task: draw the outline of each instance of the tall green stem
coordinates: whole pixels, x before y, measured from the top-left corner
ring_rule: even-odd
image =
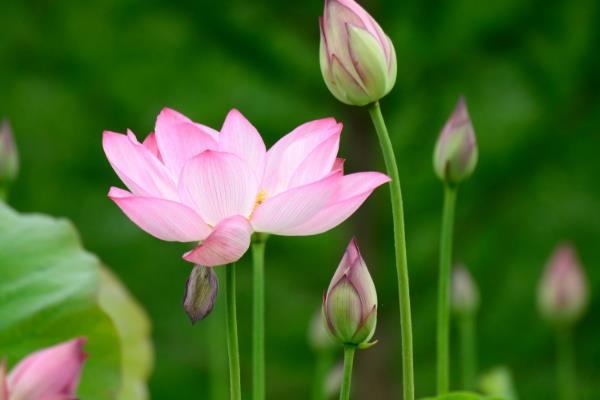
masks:
[[[449,390],[449,333],[450,311],[450,274],[452,254],[452,241],[454,218],[454,214],[456,199],[456,188],[445,185],[440,247],[440,262],[438,295],[437,358],[437,389],[438,395],[446,394]]]
[[[264,259],[266,240],[266,235],[262,234],[256,234],[253,239],[252,247],[253,265],[253,400],[265,400],[265,300],[264,277]]]
[[[390,186],[390,192],[394,229],[396,268],[398,284],[401,327],[403,374],[403,386],[404,400],[414,400],[414,374],[413,359],[412,326],[409,280],[407,262],[403,204],[399,173],[391,140],[378,102],[369,105],[369,113],[377,133],[386,166],[387,172],[391,179]]]
[[[350,400],[351,381],[354,357],[356,346],[350,345],[346,345],[344,348],[344,367],[343,378],[339,400]]]
[[[576,399],[576,388],[575,365],[575,356],[573,347],[572,330],[571,326],[558,327],[557,336],[557,358],[558,388],[559,400],[572,400]]]
[[[474,390],[477,371],[477,346],[476,337],[475,314],[460,316],[458,323],[459,323],[459,332],[461,347],[461,364],[463,385],[462,389],[467,390]]]
[[[226,336],[222,334],[226,323],[225,305],[217,301],[209,318],[203,321],[206,326],[206,330],[204,340],[210,340],[212,346],[205,346],[208,353],[208,362],[210,389],[210,400],[226,400],[228,396],[227,358],[223,351],[227,344]],[[216,267],[215,271],[219,277],[219,281],[223,281],[223,277],[224,270]]]
[[[229,364],[230,386],[230,400],[241,400],[241,389],[240,366],[239,348],[237,327],[236,294],[236,277],[235,264],[230,264],[225,267],[226,282],[227,324],[227,335]]]

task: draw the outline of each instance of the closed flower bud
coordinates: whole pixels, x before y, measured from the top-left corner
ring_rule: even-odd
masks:
[[[452,277],[451,306],[453,311],[458,315],[472,315],[477,311],[479,304],[479,292],[477,286],[468,270],[464,265],[459,264],[454,267]]]
[[[364,260],[361,256],[355,238],[350,243],[334,275],[324,299],[323,308],[328,327],[333,336],[344,344],[363,346],[367,346],[375,331],[377,314],[377,296],[375,286]]]
[[[0,190],[5,190],[15,179],[18,173],[19,165],[19,159],[11,127],[8,120],[3,120],[0,126]]]
[[[184,308],[193,325],[194,324],[207,317],[213,309],[218,290],[218,279],[216,274],[212,268],[198,265],[195,265],[187,282],[183,302]]]
[[[378,24],[364,9],[353,0],[325,0],[324,14],[320,19],[321,42],[320,47],[320,64],[322,73],[327,86],[333,95],[342,102],[351,105],[362,106],[376,101],[388,94],[395,84],[397,69],[395,50],[391,41]]]
[[[438,177],[443,181],[449,184],[457,184],[470,176],[474,170],[478,160],[478,151],[475,134],[468,112],[464,98],[461,96],[452,115],[445,125],[441,132],[436,145],[433,162],[435,171]]]
[[[573,323],[578,319],[585,309],[588,298],[588,290],[585,275],[574,248],[569,244],[558,246],[547,265],[538,289],[538,303],[540,311],[545,318],[552,322],[563,324]]]

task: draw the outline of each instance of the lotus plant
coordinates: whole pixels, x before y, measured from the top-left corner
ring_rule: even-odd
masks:
[[[1,362],[0,367],[0,400],[71,400],[77,397],[76,393],[86,355],[83,351],[83,347],[86,342],[86,338],[78,338],[36,352],[26,357],[12,369],[7,376],[6,371],[6,362]]]
[[[370,275],[365,262],[360,253],[356,239],[352,239],[346,250],[342,259],[334,275],[323,300],[323,313],[330,332],[337,341],[343,345],[345,350],[344,365],[344,377],[339,400],[349,400],[353,359],[356,348],[366,348],[372,346],[375,342],[370,342],[375,332],[377,317],[377,295],[374,283]]]
[[[450,290],[450,281],[452,254],[452,240],[457,191],[458,185],[472,174],[477,162],[478,154],[474,130],[470,119],[465,100],[461,96],[453,112],[440,133],[435,149],[433,159],[434,170],[444,185],[444,200],[440,240],[437,331],[437,391],[439,396],[447,393],[449,389],[449,358]]]
[[[573,332],[575,323],[580,319],[584,312],[589,299],[587,279],[577,255],[574,247],[570,244],[562,244],[557,247],[548,262],[539,285],[538,294],[538,304],[541,315],[555,326],[557,341],[557,372],[558,396],[559,400],[573,400],[577,398],[577,390]]]
[[[134,223],[153,236],[166,241],[195,242],[195,247],[182,256],[187,261],[207,267],[234,263],[250,248],[252,234],[255,233],[254,276],[254,399],[264,399],[264,242],[266,234],[297,236],[318,234],[333,228],[351,216],[377,187],[389,181],[386,175],[376,172],[366,172],[344,175],[342,160],[337,158],[342,126],[331,117],[303,124],[281,139],[268,150],[256,128],[237,110],[232,110],[227,116],[220,132],[198,123],[167,107],[159,114],[154,131],[141,144],[131,130],[126,135],[104,131],[103,146],[110,164],[130,191],[112,187],[108,195]],[[235,311],[233,288],[226,288],[229,314]],[[226,268],[226,274],[234,274],[233,268]],[[235,284],[233,277],[226,277],[228,283]],[[229,326],[234,329],[234,316]],[[231,348],[237,347],[232,338]]]
[[[403,394],[405,400],[414,400],[414,376],[412,334],[412,321],[410,299],[410,288],[407,261],[403,203],[399,172],[392,143],[380,106],[379,101],[392,90],[395,83],[397,71],[396,53],[392,42],[374,18],[354,0],[325,0],[323,15],[320,20],[321,39],[320,44],[320,66],[327,87],[336,98],[345,104],[367,108],[378,138],[388,174],[391,178],[390,193],[394,234],[395,264],[397,277],[401,327],[403,378]]]

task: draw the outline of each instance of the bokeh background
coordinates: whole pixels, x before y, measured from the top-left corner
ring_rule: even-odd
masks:
[[[433,394],[434,378],[435,293],[442,190],[432,171],[431,155],[436,136],[460,94],[466,96],[480,145],[480,162],[474,177],[460,188],[455,241],[455,258],[468,264],[481,288],[483,305],[478,319],[481,370],[504,364],[512,370],[521,399],[554,399],[554,340],[552,330],[537,315],[534,296],[541,271],[555,244],[568,238],[576,245],[589,277],[593,298],[576,334],[581,399],[600,399],[600,183],[600,97],[600,28],[598,22],[600,4],[595,0],[545,2],[536,0],[451,1],[421,1],[363,0],[364,6],[376,17],[395,43],[399,68],[396,89],[382,102],[398,157],[405,199],[418,395]],[[318,18],[322,7],[321,1],[286,2],[275,0],[186,1],[132,0],[77,1],[28,0],[2,3],[0,15],[0,116],[10,117],[21,153],[22,171],[11,197],[11,204],[23,212],[37,211],[70,218],[79,227],[84,244],[114,269],[148,311],[154,325],[156,368],[149,385],[154,399],[218,398],[219,389],[208,384],[212,373],[225,385],[223,334],[215,320],[191,327],[180,305],[189,265],[179,258],[189,246],[158,241],[133,226],[105,196],[110,185],[121,185],[102,154],[101,133],[104,129],[124,131],[129,127],[141,137],[152,130],[156,114],[167,105],[218,129],[230,107],[237,107],[255,124],[269,145],[304,121],[331,115],[345,123],[341,152],[348,170],[384,169],[375,136],[365,110],[346,107],[336,102],[323,85],[318,64]],[[379,345],[358,355],[356,378],[357,398],[382,399],[399,398],[401,386],[398,319],[388,189],[382,188],[347,222],[330,233],[306,238],[271,237],[267,248],[267,366],[269,398],[307,399],[315,361],[306,339],[309,322],[351,235],[357,236],[378,288],[380,302]],[[250,389],[250,263],[247,256],[239,265],[239,320],[244,385]]]

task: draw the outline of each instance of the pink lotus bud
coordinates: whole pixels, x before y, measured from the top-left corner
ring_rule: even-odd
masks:
[[[18,174],[19,164],[19,158],[12,131],[10,124],[8,120],[4,120],[0,125],[0,190],[6,190],[6,187],[12,183]]]
[[[342,344],[365,345],[371,339],[375,331],[377,314],[377,296],[375,286],[364,260],[361,256],[355,239],[352,239],[334,275],[324,299],[323,309],[328,327],[333,336],[337,338]]]
[[[218,290],[218,279],[216,274],[212,268],[196,265],[193,269],[187,282],[183,302],[184,308],[190,319],[193,324],[207,317],[213,309]]]
[[[454,312],[459,315],[471,315],[477,311],[479,304],[479,292],[477,286],[467,268],[463,264],[454,265],[452,279],[451,305]]]
[[[57,399],[64,400],[76,398],[76,390],[78,386],[83,363],[87,357],[82,349],[86,341],[86,338],[79,338],[35,352],[24,359],[11,371],[6,381],[5,398],[0,397],[1,400],[38,400]],[[1,389],[3,372],[0,371],[0,387]]]
[[[366,11],[353,0],[325,0],[324,14],[320,21],[321,40],[320,49],[320,64],[322,73],[327,86],[333,95],[342,102],[351,105],[363,106],[381,99],[393,88],[396,78],[397,68],[395,51],[391,41],[378,24]]]
[[[538,304],[542,315],[550,321],[558,323],[572,323],[576,321],[583,312],[587,304],[588,296],[588,290],[585,275],[574,248],[569,244],[565,244],[558,247],[553,254],[547,265],[539,286],[538,295]]]
[[[474,170],[478,160],[478,150],[474,130],[470,119],[465,101],[462,96],[458,102],[454,111],[450,118],[445,125],[438,139],[434,153],[433,163],[435,172],[442,181],[451,184],[457,184],[470,176]]]

